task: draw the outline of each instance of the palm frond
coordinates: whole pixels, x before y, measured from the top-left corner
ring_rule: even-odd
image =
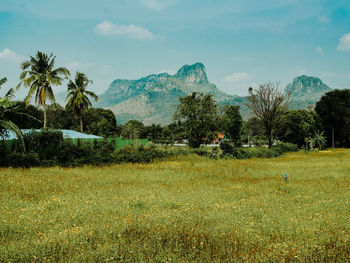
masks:
[[[9,89],[5,96],[5,97],[9,99],[13,99],[14,97],[15,91],[12,87],[11,89]]]
[[[6,84],[7,78],[6,77],[1,79],[0,80],[0,89],[1,87],[5,82]]]
[[[0,120],[0,126],[8,130],[10,130],[14,132],[17,136],[17,137],[20,142],[22,146],[23,151],[25,154],[26,150],[26,149],[22,132],[21,131],[18,127],[18,126],[14,124],[14,123],[10,121]]]

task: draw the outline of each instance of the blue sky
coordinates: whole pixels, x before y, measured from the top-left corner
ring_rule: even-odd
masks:
[[[91,89],[101,94],[115,78],[136,79],[150,74],[163,72],[174,73],[183,65],[202,61],[206,67],[209,80],[228,94],[246,95],[248,87],[269,81],[280,81],[283,87],[299,75],[304,74],[319,77],[331,87],[341,89],[350,88],[350,0],[175,0],[19,0],[1,0],[0,11],[0,77],[5,76],[9,79],[6,88],[17,85],[20,72],[19,64],[37,51],[52,52],[57,56],[57,66],[66,66],[74,73],[78,71],[85,72],[94,83]],[[55,88],[56,92],[65,91],[66,85]],[[21,97],[27,91],[23,90],[16,96]]]

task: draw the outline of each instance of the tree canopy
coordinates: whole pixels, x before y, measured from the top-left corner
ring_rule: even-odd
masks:
[[[98,100],[98,96],[94,92],[87,90],[88,85],[93,83],[87,77],[84,73],[77,72],[74,81],[70,80],[68,84],[68,94],[66,99],[67,103],[67,107],[73,110],[74,115],[80,119],[80,129],[83,133],[83,112],[87,112],[87,111],[92,105],[91,101],[90,101],[89,97],[93,98],[96,102]]]
[[[217,128],[216,124],[218,113],[218,107],[215,102],[212,95],[194,92],[192,95],[186,96],[179,99],[180,102],[178,106],[174,117],[176,120],[180,120],[183,122],[188,138],[190,146],[196,148],[207,141],[209,141],[215,137],[216,128]]]
[[[18,89],[22,84],[29,89],[28,93],[25,99],[27,106],[35,93],[35,102],[38,107],[42,107],[44,111],[44,128],[48,127],[47,126],[47,122],[46,109],[47,99],[55,103],[55,99],[52,87],[53,86],[61,85],[64,79],[70,75],[69,71],[65,67],[54,68],[55,64],[55,57],[52,53],[48,55],[39,51],[34,57],[31,55],[29,60],[25,61],[21,64],[21,68],[22,72],[20,76],[20,82],[17,87]]]
[[[328,144],[328,146],[332,146],[332,134],[334,131],[334,138],[335,146],[340,147],[350,147],[350,90],[335,90],[325,94],[316,104],[315,110],[321,118]]]
[[[289,96],[285,97],[287,96],[279,89],[279,82],[269,82],[259,86],[257,89],[249,88],[249,92],[248,101],[246,104],[252,111],[257,118],[262,121],[268,141],[269,148],[271,148],[273,144],[273,138],[277,128],[281,121],[282,116],[286,112],[288,108]]]

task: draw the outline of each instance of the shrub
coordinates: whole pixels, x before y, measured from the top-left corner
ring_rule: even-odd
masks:
[[[153,146],[149,147],[145,147],[142,145],[138,146],[140,147],[131,146],[127,146],[118,151],[113,154],[113,162],[118,163],[126,162],[137,163],[148,163],[156,159],[159,159],[172,156],[174,155],[172,151],[158,149]]]
[[[288,143],[278,143],[277,145],[273,146],[273,149],[276,149],[282,152],[283,153],[289,152],[293,152],[298,151],[298,146],[296,144]]]
[[[38,166],[40,165],[40,161],[37,153],[24,153],[26,154],[20,153],[12,153],[9,157],[9,162],[8,160],[7,166],[14,167],[19,167],[28,168],[34,166]]]
[[[39,132],[35,131],[32,131],[29,133],[24,134],[24,139],[27,151],[30,153],[37,153],[40,160],[50,160],[54,159],[57,155],[61,145],[63,141],[63,134],[61,131],[44,129]],[[19,147],[17,144],[17,148]]]

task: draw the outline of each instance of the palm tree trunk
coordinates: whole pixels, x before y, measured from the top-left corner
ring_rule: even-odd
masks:
[[[81,132],[83,132],[83,121],[82,116],[80,116],[80,120]]]
[[[43,105],[44,117],[44,127],[42,128],[46,128],[47,126],[47,116],[46,109],[46,105]]]

